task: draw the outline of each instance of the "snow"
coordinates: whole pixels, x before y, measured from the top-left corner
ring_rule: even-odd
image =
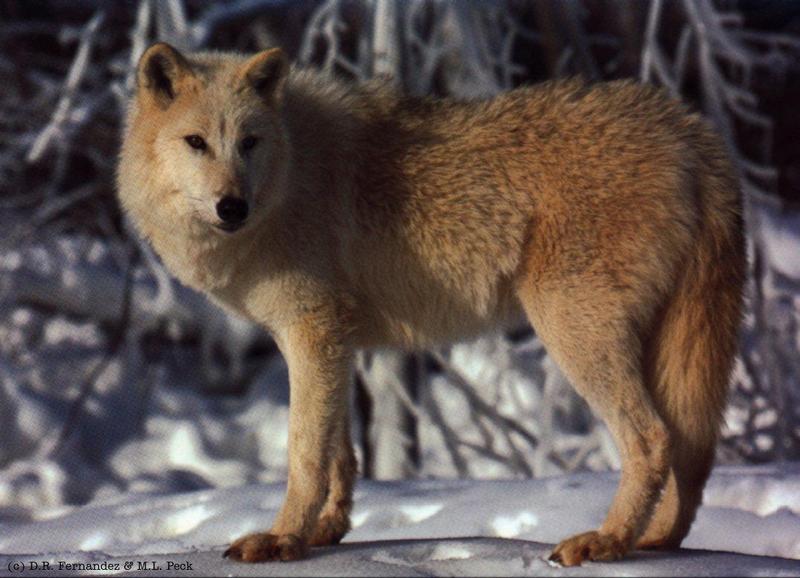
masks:
[[[612,564],[591,563],[576,569],[561,569],[545,561],[554,543],[574,533],[594,528],[601,522],[617,485],[618,473],[590,473],[530,480],[411,480],[392,482],[360,481],[356,490],[353,529],[340,546],[314,550],[308,560],[287,564],[244,565],[220,558],[227,543],[244,533],[267,529],[283,499],[284,483],[275,483],[178,493],[132,492],[97,500],[57,516],[32,522],[0,524],[0,573],[13,562],[49,561],[53,569],[59,563],[133,563],[134,574],[140,562],[155,562],[166,575],[186,575],[188,570],[167,569],[167,562],[191,564],[193,573],[208,575],[362,575],[385,576],[412,575],[683,575],[687,576],[760,575],[800,576],[800,464],[726,467],[716,469],[706,490],[705,501],[683,550],[676,552],[639,552],[624,561]]]

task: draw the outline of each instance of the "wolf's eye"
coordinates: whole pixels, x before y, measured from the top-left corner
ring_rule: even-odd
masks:
[[[183,138],[191,148],[195,149],[200,150],[205,150],[207,146],[204,139],[198,135],[190,135]]]
[[[254,136],[250,135],[243,138],[240,144],[242,151],[248,151],[254,148],[258,142],[258,138]]]

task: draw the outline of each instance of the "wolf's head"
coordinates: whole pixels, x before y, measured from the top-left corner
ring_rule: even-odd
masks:
[[[288,144],[280,113],[288,64],[284,53],[277,47],[249,57],[210,53],[185,56],[165,42],[152,45],[142,56],[137,67],[137,89],[129,117],[120,170],[120,192],[124,204],[149,205],[148,211],[158,211],[162,221],[187,219],[222,235],[232,235],[269,212],[281,199],[288,155]],[[131,194],[139,196],[137,200],[125,199]]]

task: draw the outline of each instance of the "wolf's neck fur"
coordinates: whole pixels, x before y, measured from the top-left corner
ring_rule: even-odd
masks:
[[[290,202],[302,204],[311,200],[315,206],[326,198],[337,197],[336,202],[342,201],[341,193],[353,185],[356,174],[364,160],[365,151],[358,144],[371,113],[372,99],[356,86],[344,85],[313,71],[302,70],[293,72],[288,79],[283,105],[283,121],[288,134],[290,153],[290,162],[288,182]],[[321,185],[330,189],[325,191],[317,190]]]
[[[142,230],[153,245],[169,269],[185,284],[195,289],[213,293],[229,285],[236,272],[250,256],[257,241],[257,231],[235,237],[225,237],[215,232],[209,233],[209,225],[185,218],[182,223],[171,222],[167,224],[169,228],[154,226],[141,226]],[[182,228],[181,234],[169,234],[176,227]]]

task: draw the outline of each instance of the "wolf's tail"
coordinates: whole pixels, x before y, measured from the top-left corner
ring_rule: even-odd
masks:
[[[704,130],[700,136],[697,153],[704,166],[698,168],[698,189],[696,197],[700,216],[699,237],[681,273],[675,290],[665,308],[660,326],[647,351],[647,368],[653,396],[659,412],[671,431],[673,443],[672,465],[666,490],[643,540],[656,538],[659,546],[676,547],[687,534],[701,500],[703,488],[711,470],[715,448],[725,406],[730,375],[738,343],[738,328],[742,314],[746,261],[741,198],[735,172],[716,137]]]

